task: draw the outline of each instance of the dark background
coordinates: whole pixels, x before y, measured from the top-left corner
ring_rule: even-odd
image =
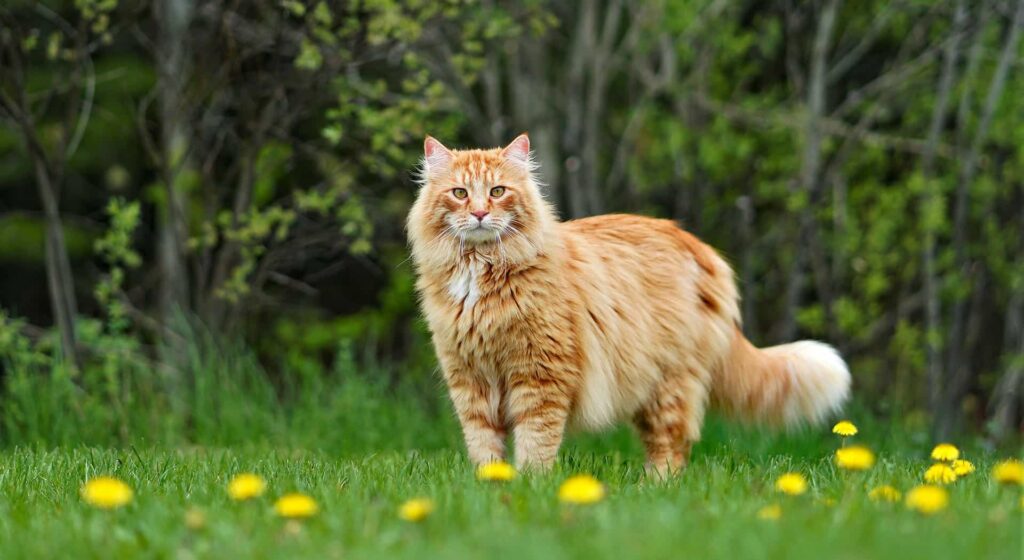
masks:
[[[1024,10],[1020,1],[591,1],[301,2],[297,0],[15,2],[0,7],[0,347],[8,399],[17,373],[71,371],[73,402],[98,394],[91,372],[159,371],[162,395],[196,386],[195,335],[243,346],[280,394],[287,395],[291,376],[314,376],[351,354],[358,368],[393,390],[413,375],[429,378],[435,362],[416,309],[404,232],[405,214],[415,194],[413,174],[427,132],[453,147],[499,146],[529,130],[547,192],[565,219],[609,212],[631,212],[673,218],[720,250],[738,271],[747,336],[762,346],[809,336],[835,344],[852,364],[857,399],[869,411],[942,437],[965,429],[994,440],[1020,435],[1024,362],[1024,74],[1021,33]],[[433,399],[437,383],[425,382],[408,391]],[[121,379],[120,399],[143,390]],[[17,416],[8,422],[8,437],[28,424]]]

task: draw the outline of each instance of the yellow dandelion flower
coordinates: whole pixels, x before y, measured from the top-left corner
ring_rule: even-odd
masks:
[[[890,485],[881,485],[871,490],[868,495],[870,500],[878,502],[882,501],[891,502],[898,502],[901,498],[901,491]]]
[[[948,484],[957,481],[957,475],[952,467],[943,463],[936,463],[927,469],[924,474],[924,481],[935,484]]]
[[[274,507],[275,511],[279,516],[287,518],[306,518],[314,516],[318,513],[319,507],[316,501],[311,497],[307,495],[299,493],[290,493],[282,496],[275,502]]]
[[[266,489],[266,483],[263,478],[255,474],[249,473],[237,474],[229,483],[227,490],[229,495],[233,500],[240,501],[248,500],[263,495]]]
[[[949,496],[947,491],[943,487],[928,485],[920,485],[908,491],[905,502],[907,507],[926,515],[930,515],[938,512],[946,508],[949,502]]]
[[[592,504],[601,501],[605,495],[605,488],[595,477],[588,475],[576,475],[566,480],[559,489],[558,494],[559,501],[575,504]]]
[[[484,481],[509,481],[515,478],[517,474],[515,468],[511,465],[507,463],[498,461],[486,464],[480,466],[477,471],[477,479]]]
[[[410,522],[420,522],[430,515],[434,511],[435,507],[433,500],[424,498],[410,499],[401,505],[398,512],[398,516],[403,520]]]
[[[849,470],[866,470],[872,467],[875,462],[875,454],[869,449],[862,446],[852,446],[843,448],[837,450],[835,454],[835,461],[838,467]]]
[[[951,466],[958,477],[961,477],[974,472],[976,469],[973,463],[968,460],[962,459],[959,459],[952,461]]]
[[[782,515],[782,507],[778,504],[770,504],[760,509],[757,513],[757,518],[764,520],[778,520]]]
[[[1004,484],[1011,484],[1024,485],[1024,462],[1015,459],[1011,459],[999,463],[995,465],[992,471],[992,477],[998,482]]]
[[[836,423],[832,429],[832,432],[843,437],[855,436],[858,432],[857,428],[851,421],[844,420]]]
[[[829,497],[823,497],[818,499],[819,504],[825,507],[834,507],[836,504],[836,499]]]
[[[95,507],[102,509],[113,509],[121,507],[131,502],[133,497],[133,491],[127,484],[120,480],[109,476],[101,476],[89,480],[82,487],[80,491],[83,500]]]
[[[943,443],[936,446],[931,453],[931,458],[935,460],[951,462],[959,458],[961,452],[954,445],[947,443]]]
[[[801,473],[786,473],[776,480],[775,486],[778,491],[793,496],[804,494],[809,486],[806,479]]]

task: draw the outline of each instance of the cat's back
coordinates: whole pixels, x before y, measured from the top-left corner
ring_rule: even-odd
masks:
[[[731,328],[738,319],[738,307],[731,270],[715,251],[671,221],[632,215],[604,215],[562,223],[568,291],[582,303],[580,330],[586,357],[586,384],[574,422],[589,428],[604,426],[617,419],[628,417],[649,399],[663,373],[686,370],[685,357],[709,349],[709,333],[719,333]]]
[[[622,214],[612,214],[592,217],[561,223],[566,244],[570,283],[590,301],[615,300],[634,309],[646,308],[683,314],[695,302],[701,302],[715,314],[738,321],[738,300],[731,268],[715,250],[669,220]]]
[[[560,223],[563,232],[569,236],[579,251],[594,252],[599,259],[606,261],[614,256],[624,260],[653,265],[666,263],[665,258],[669,257],[693,259],[702,270],[712,272],[726,265],[713,249],[670,220],[627,214],[607,214]]]

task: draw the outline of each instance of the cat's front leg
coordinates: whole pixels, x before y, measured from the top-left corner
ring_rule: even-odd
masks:
[[[478,465],[505,460],[506,431],[500,408],[501,391],[498,382],[470,372],[450,371],[445,376],[452,402],[461,423],[469,457],[473,464]]]
[[[510,377],[508,392],[508,411],[514,425],[513,429],[516,466],[521,469],[538,470],[548,470],[554,463],[563,438],[571,404],[570,391],[564,382],[546,375],[529,374]]]

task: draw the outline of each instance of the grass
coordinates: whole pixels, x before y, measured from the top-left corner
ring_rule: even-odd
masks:
[[[615,436],[576,440],[551,474],[522,476],[507,485],[478,482],[460,452],[396,453],[345,458],[317,452],[252,449],[123,449],[67,448],[51,450],[13,449],[0,456],[0,557],[5,558],[89,557],[346,558],[655,558],[678,557],[721,558],[1021,558],[1022,522],[1019,488],[997,487],[988,476],[992,459],[977,460],[978,471],[950,486],[951,508],[930,518],[896,505],[868,501],[865,489],[886,482],[904,490],[918,483],[928,460],[884,457],[869,473],[838,472],[827,457],[750,456],[719,446],[700,446],[693,464],[683,476],[663,483],[644,479],[639,458],[614,451]],[[135,488],[136,500],[122,510],[99,511],[81,502],[78,493],[82,481],[99,474],[114,474]],[[556,502],[557,485],[570,473],[591,472],[608,485],[608,499],[594,506],[572,508]],[[294,489],[312,495],[323,507],[319,516],[296,525],[273,516],[272,498]],[[258,472],[268,480],[268,494],[252,502],[234,503],[224,491],[231,474],[246,471]],[[398,520],[395,509],[405,499],[422,496],[436,500],[437,510],[421,525]],[[786,471],[800,471],[809,477],[811,491],[800,497],[781,496],[773,490],[772,481]],[[757,518],[757,510],[770,503],[782,504],[783,516],[774,522]],[[189,528],[184,521],[189,510],[202,512],[203,528]]]
[[[112,339],[100,362],[73,379],[58,366],[24,352],[0,360],[0,451],[0,558],[404,558],[858,558],[1007,558],[1019,560],[1024,551],[1020,488],[997,487],[987,475],[996,459],[1020,453],[1019,441],[1010,449],[992,450],[980,438],[958,441],[979,470],[952,485],[950,509],[926,518],[899,505],[869,502],[866,490],[883,483],[905,491],[920,482],[931,446],[919,413],[878,421],[857,405],[847,410],[862,430],[856,439],[879,452],[879,463],[867,473],[838,472],[830,459],[839,441],[825,429],[771,435],[710,418],[687,473],[664,483],[642,476],[642,449],[630,430],[570,438],[556,471],[496,485],[476,481],[462,451],[459,430],[429,360],[417,367],[369,368],[342,352],[330,368],[294,358],[272,376],[249,350],[201,338],[188,354],[188,377],[169,378],[124,350],[124,340]],[[119,511],[99,511],[82,502],[78,493],[83,482],[97,475],[115,475],[135,489],[135,501]],[[567,507],[556,501],[558,484],[575,472],[594,474],[608,486],[608,498],[592,507]],[[306,492],[320,502],[321,514],[299,525],[274,517],[272,500],[289,491]],[[269,481],[268,494],[250,503],[233,503],[224,491],[232,474],[256,471]],[[437,510],[420,525],[403,522],[395,514],[403,500],[423,496],[435,500]],[[793,498],[776,494],[772,481],[789,470],[804,473],[811,483],[808,494]],[[784,512],[777,521],[758,519],[758,510],[777,502]],[[190,528],[185,519],[201,512],[202,528]]]

